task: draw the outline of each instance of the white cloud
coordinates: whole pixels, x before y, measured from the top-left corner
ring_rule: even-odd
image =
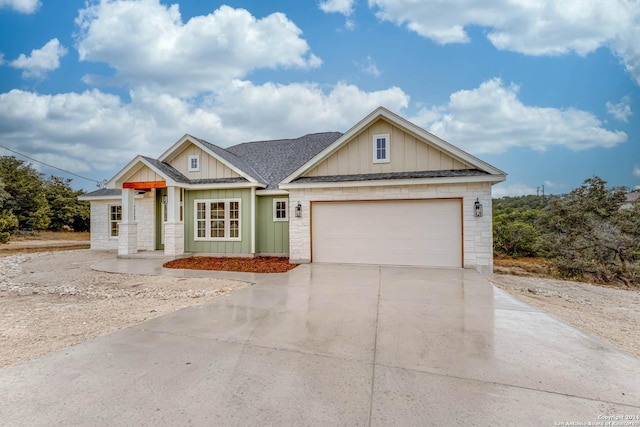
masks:
[[[470,39],[465,29],[471,26],[488,27],[487,37],[497,49],[514,51],[529,55],[556,55],[574,52],[583,56],[603,46],[610,47],[622,60],[628,71],[640,85],[640,46],[637,42],[640,38],[640,2],[624,0],[544,0],[540,1],[482,0],[464,0],[453,2],[444,2],[437,0],[369,0],[369,6],[376,9],[376,15],[379,19],[406,26],[410,30],[441,44],[452,43],[466,43]]]
[[[41,48],[32,50],[30,56],[21,53],[16,60],[9,62],[12,67],[23,70],[22,78],[43,78],[47,72],[57,69],[60,65],[60,58],[67,54],[67,49],[61,45],[58,39],[54,37]]]
[[[624,96],[619,103],[613,104],[615,103],[607,102],[606,107],[608,113],[618,120],[623,122],[627,122],[629,117],[633,114],[631,110],[630,101],[630,96]]]
[[[376,63],[371,56],[367,56],[365,63],[356,62],[357,67],[363,72],[374,77],[378,77],[382,74],[378,67]]]
[[[12,9],[15,11],[26,14],[32,14],[40,7],[41,3],[39,0],[0,0],[0,9],[4,8],[4,7]]]
[[[348,16],[353,12],[354,6],[354,0],[324,0],[319,3],[319,8],[326,13],[339,13]]]
[[[492,198],[500,198],[509,196],[512,197],[528,195],[533,195],[537,194],[538,189],[522,183],[510,184],[501,183],[496,185],[492,188]]]
[[[213,106],[223,121],[225,127],[242,129],[246,136],[244,140],[259,138],[276,138],[298,136],[306,133],[326,131],[345,131],[381,104],[391,110],[399,112],[408,106],[409,98],[401,89],[394,87],[382,91],[366,92],[355,86],[339,83],[327,93],[315,84],[300,84],[280,85],[269,83],[257,86],[250,82],[237,81],[220,93]]]
[[[246,10],[224,6],[205,16],[196,16],[183,24],[178,5],[164,6],[157,0],[129,1],[103,0],[99,3],[81,10],[76,22],[80,29],[76,37],[80,60],[106,62],[116,71],[112,83],[129,85],[134,88],[144,86],[150,89],[185,96],[191,96],[200,92],[213,90],[235,78],[241,78],[257,68],[314,68],[320,66],[321,60],[311,52],[307,42],[301,37],[302,31],[282,13],[275,13],[258,20]],[[85,82],[91,84],[103,82],[103,78],[87,75]]]
[[[28,155],[74,172],[105,171],[105,175],[110,175],[137,154],[156,156],[185,133],[190,133],[222,146],[253,140],[295,137],[318,131],[344,131],[381,104],[398,113],[408,106],[409,97],[398,88],[366,93],[354,86],[341,83],[325,91],[315,84],[276,85],[271,83],[257,86],[249,82],[234,81],[227,88],[198,102],[181,99],[167,94],[161,95],[143,88],[130,92],[131,102],[124,102],[117,96],[104,93],[98,90],[54,95],[45,95],[18,90],[0,94],[0,132],[4,145]]]
[[[518,85],[505,86],[500,79],[493,79],[483,83],[476,89],[459,91],[452,94],[448,104],[430,109],[423,109],[412,120],[437,135],[473,153],[499,153],[515,147],[526,147],[542,151],[552,146],[563,146],[572,150],[580,150],[598,147],[612,147],[627,140],[627,135],[621,131],[612,131],[604,128],[602,122],[592,113],[571,108],[566,110],[546,107],[527,106],[518,99]]]
[[[640,179],[640,166],[635,165],[637,166],[634,167],[633,174],[635,177],[639,177]]]

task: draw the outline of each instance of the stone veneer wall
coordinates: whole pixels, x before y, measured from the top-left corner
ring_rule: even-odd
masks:
[[[493,270],[492,211],[491,183],[471,183],[461,184],[369,187],[334,188],[290,189],[289,199],[294,207],[299,201],[302,206],[302,218],[297,218],[292,214],[289,222],[290,230],[290,261],[296,263],[309,263],[311,258],[310,201],[349,200],[374,200],[458,198],[463,198],[463,252],[465,268],[473,268],[484,274],[491,274]],[[477,197],[483,206],[483,217],[475,218],[474,205]]]
[[[107,200],[91,201],[91,249],[98,250],[118,250],[118,238],[113,238],[109,236],[109,206],[114,205],[122,205],[121,200]],[[154,192],[149,192],[140,197],[136,197],[135,202],[138,246],[138,250],[155,250],[155,196]]]

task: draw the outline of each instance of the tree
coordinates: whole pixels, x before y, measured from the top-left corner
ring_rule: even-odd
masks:
[[[4,185],[0,179],[0,243],[7,243],[9,240],[10,234],[17,226],[18,222],[17,218],[10,209],[5,209],[5,202],[10,199],[10,195],[4,189]]]
[[[88,231],[89,227],[90,209],[89,202],[77,200],[79,196],[85,193],[81,190],[75,192],[70,185],[72,180],[53,176],[43,184],[46,192],[46,197],[50,210],[50,220],[49,229],[53,231],[59,231],[65,229],[71,229],[75,231]]]
[[[22,230],[42,230],[48,228],[50,210],[47,202],[42,175],[34,169],[32,165],[19,160],[12,156],[1,156],[0,161],[0,179],[3,183],[4,189],[9,196],[4,203],[4,209],[12,211],[18,221],[17,227]]]
[[[524,256],[536,256],[537,242],[540,234],[535,224],[550,199],[549,197],[529,196],[519,196],[517,197],[506,197],[493,200],[493,224],[494,250],[499,253],[515,257]]]
[[[640,283],[640,204],[636,203],[629,209],[620,208],[625,201],[626,188],[607,188],[605,181],[598,177],[593,177],[585,181],[583,185],[564,197],[552,200],[537,224],[542,234],[537,247],[543,254],[553,259],[557,269],[562,276],[568,278],[588,279],[604,283],[619,281],[628,286]]]

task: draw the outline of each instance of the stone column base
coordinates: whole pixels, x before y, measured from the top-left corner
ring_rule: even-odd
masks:
[[[137,243],[137,223],[120,223],[119,226],[118,251],[118,256],[123,256],[135,254],[138,252]]]
[[[167,256],[178,256],[184,254],[184,223],[168,223],[168,222],[164,224],[164,232],[165,230],[164,239],[164,254]]]

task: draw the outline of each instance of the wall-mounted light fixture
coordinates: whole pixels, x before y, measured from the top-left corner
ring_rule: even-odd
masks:
[[[167,205],[168,201],[168,197],[167,195],[163,195],[162,198],[162,203],[163,205]]]
[[[301,218],[302,214],[302,207],[299,201],[297,205],[295,208],[295,217],[300,218]]]
[[[483,215],[483,207],[478,198],[477,198],[474,204],[474,207],[475,217],[482,217]]]

